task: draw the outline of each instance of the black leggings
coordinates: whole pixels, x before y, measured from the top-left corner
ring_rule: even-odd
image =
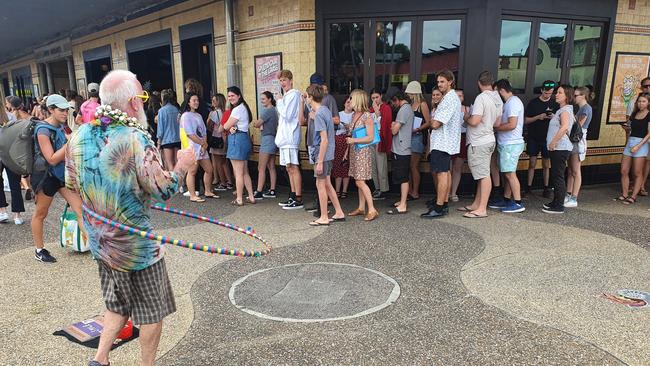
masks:
[[[4,181],[2,177],[2,173],[3,169],[6,172],[7,176],[11,194],[11,211],[15,213],[21,213],[25,211],[24,203],[21,190],[21,177],[3,166],[2,162],[0,162],[0,190],[2,191],[0,195],[0,209],[8,206],[4,190]]]
[[[554,198],[551,204],[554,208],[564,207],[564,201],[566,193],[565,171],[567,166],[567,161],[570,156],[570,151],[561,150],[549,151],[551,163],[551,181],[554,191]]]

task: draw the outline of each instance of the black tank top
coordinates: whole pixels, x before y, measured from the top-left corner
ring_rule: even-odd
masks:
[[[648,131],[648,124],[650,121],[650,113],[649,111],[645,118],[639,120],[634,117],[630,117],[631,127],[631,131],[630,136],[632,137],[643,138],[647,135]]]

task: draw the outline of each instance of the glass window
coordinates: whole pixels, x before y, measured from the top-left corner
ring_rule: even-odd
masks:
[[[353,22],[349,23],[332,23],[329,30],[330,50],[330,66],[329,64],[330,76],[329,86],[332,94],[348,94],[354,89],[364,87],[364,24],[359,22]]]
[[[410,80],[411,58],[410,60],[411,46],[411,21],[390,21],[388,22],[377,22],[375,35],[376,39],[375,54],[375,87],[385,91],[390,86],[396,86],[401,89],[404,89]]]
[[[498,75],[498,79],[504,78],[509,80],[516,93],[524,93],[525,91],[531,30],[532,25],[531,22],[503,20],[501,28],[501,35],[499,55]]]
[[[541,23],[539,33],[538,48],[536,54],[535,79],[534,87],[539,87],[546,80],[560,81],[562,70],[562,57],[566,40],[567,24],[561,24]]]
[[[436,86],[436,75],[440,70],[448,69],[452,71],[457,79],[460,66],[459,60],[460,56],[461,20],[432,20],[423,22],[422,64],[421,62],[420,83],[422,84],[424,93],[431,93],[432,89]]]
[[[570,84],[578,86],[595,85],[596,65],[598,60],[601,41],[601,26],[576,25],[574,29],[573,49],[570,62],[569,79]]]

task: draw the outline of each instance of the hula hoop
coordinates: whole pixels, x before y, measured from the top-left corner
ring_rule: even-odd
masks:
[[[259,257],[267,255],[271,252],[271,247],[266,240],[257,235],[251,226],[244,229],[235,225],[226,223],[213,218],[194,214],[189,212],[172,208],[162,204],[152,204],[150,208],[160,211],[178,215],[217,225],[251,237],[261,242],[264,247],[262,250],[248,250],[224,248],[217,247],[213,245],[202,245],[166,236],[154,234],[152,231],[144,231],[115,221],[102,216],[91,210],[84,203],[83,211],[88,215],[99,222],[130,234],[157,241],[163,244],[169,244],[194,250],[223,255],[243,257]]]

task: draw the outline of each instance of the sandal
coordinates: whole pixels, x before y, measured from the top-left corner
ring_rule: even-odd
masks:
[[[616,198],[614,198],[614,201],[622,201],[620,202],[626,201],[628,197],[621,195]]]
[[[238,206],[244,206],[244,203],[242,202],[238,202],[237,200],[233,200],[232,202],[231,200],[231,205]]]
[[[456,210],[460,212],[469,212],[474,211],[466,206],[464,206],[456,209]]]
[[[648,196],[648,191],[644,190],[641,190],[639,193],[640,196]]]
[[[358,216],[365,215],[365,211],[360,209],[356,209],[351,212],[348,213],[348,216]]]
[[[308,224],[311,226],[328,226],[330,225],[329,221],[328,223],[322,223],[317,221],[313,221]]]
[[[628,197],[621,203],[628,205],[630,205],[636,203],[636,199],[633,197]]]
[[[221,197],[215,194],[209,195],[205,194],[207,195],[203,195],[207,198],[212,199],[218,199]]]
[[[198,203],[202,203],[206,201],[205,199],[199,197],[195,199],[190,199],[191,202]]]

